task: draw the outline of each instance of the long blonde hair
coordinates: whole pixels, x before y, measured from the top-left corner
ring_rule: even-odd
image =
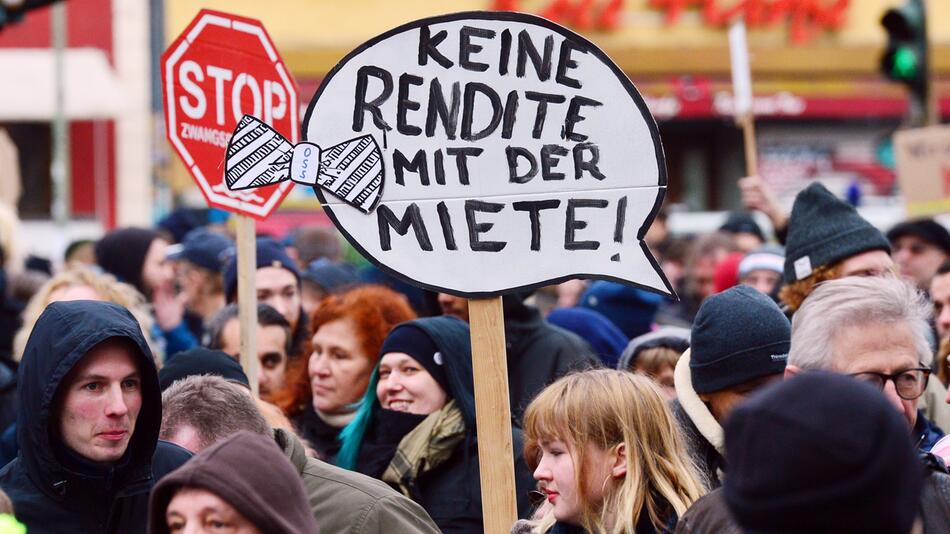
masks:
[[[22,315],[23,324],[14,338],[13,357],[17,362],[22,358],[26,343],[38,318],[50,303],[50,297],[53,292],[62,288],[82,286],[91,288],[102,300],[118,304],[128,309],[139,323],[148,344],[157,360],[158,353],[151,332],[153,321],[147,304],[143,296],[131,285],[117,281],[114,276],[104,273],[98,273],[87,267],[75,267],[58,274],[44,284],[29,301]]]
[[[582,488],[592,467],[587,464],[587,448],[592,445],[606,451],[624,443],[626,450],[626,475],[621,478],[610,477],[605,484],[604,501],[599,503],[590,502],[581,490],[582,527],[590,532],[633,533],[641,514],[646,513],[657,530],[662,530],[670,510],[661,509],[667,502],[677,516],[682,516],[690,505],[706,491],[695,466],[688,460],[689,455],[673,416],[657,387],[648,378],[617,370],[599,369],[567,375],[546,388],[529,404],[524,417],[525,455],[529,467],[536,469],[540,459],[541,441],[561,440],[571,449],[575,467],[576,487]],[[534,532],[546,532],[555,522],[552,509],[534,524]],[[613,518],[612,524],[606,524],[608,515]]]

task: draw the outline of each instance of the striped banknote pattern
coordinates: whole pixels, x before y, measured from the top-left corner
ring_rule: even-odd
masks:
[[[379,197],[383,176],[382,156],[372,136],[366,135],[331,147],[321,154],[321,168],[316,182],[323,188],[351,204],[365,211],[370,211]]]
[[[236,128],[227,150],[227,167],[225,179],[230,190],[247,189],[280,182],[287,178],[292,145],[277,132],[262,122],[246,114]]]
[[[245,115],[236,127],[226,152],[226,169],[225,180],[229,189],[238,190],[275,184],[291,178],[289,174],[293,145],[277,132],[253,116]],[[365,135],[341,143],[321,152],[317,177],[318,186],[349,204],[367,213],[373,210],[381,195],[384,176],[383,158],[378,146],[371,135]]]

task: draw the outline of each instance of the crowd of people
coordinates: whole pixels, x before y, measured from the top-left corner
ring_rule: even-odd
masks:
[[[497,443],[479,442],[467,300],[408,286],[355,256],[331,227],[300,228],[286,236],[260,236],[256,246],[258,397],[241,363],[235,247],[226,222],[214,211],[187,210],[171,214],[152,228],[116,228],[96,241],[75,242],[61,260],[27,257],[12,217],[0,216],[0,295],[0,533],[435,533],[484,532],[479,453],[500,451]],[[662,211],[644,238],[678,294],[677,300],[613,282],[578,280],[503,296],[517,513],[514,533],[950,533],[950,439],[943,436],[950,427],[950,231],[933,219],[909,219],[883,232],[819,183],[804,188],[786,214],[757,176],[740,181],[747,212],[732,213],[717,231],[693,236],[671,235]],[[769,218],[775,235],[759,227],[754,212]]]

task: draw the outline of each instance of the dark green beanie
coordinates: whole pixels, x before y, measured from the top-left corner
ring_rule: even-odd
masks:
[[[814,182],[796,196],[788,226],[784,272],[785,283],[790,283],[807,278],[815,269],[832,264],[858,254],[873,250],[891,251],[889,243],[882,233],[860,216],[853,207],[837,198],[820,183]]]

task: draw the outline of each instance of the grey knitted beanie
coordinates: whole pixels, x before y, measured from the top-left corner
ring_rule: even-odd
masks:
[[[882,233],[860,216],[853,207],[837,198],[820,183],[814,182],[796,196],[788,225],[784,271],[785,282],[790,283],[806,278],[816,269],[867,251],[876,250],[890,251],[889,243]]]

